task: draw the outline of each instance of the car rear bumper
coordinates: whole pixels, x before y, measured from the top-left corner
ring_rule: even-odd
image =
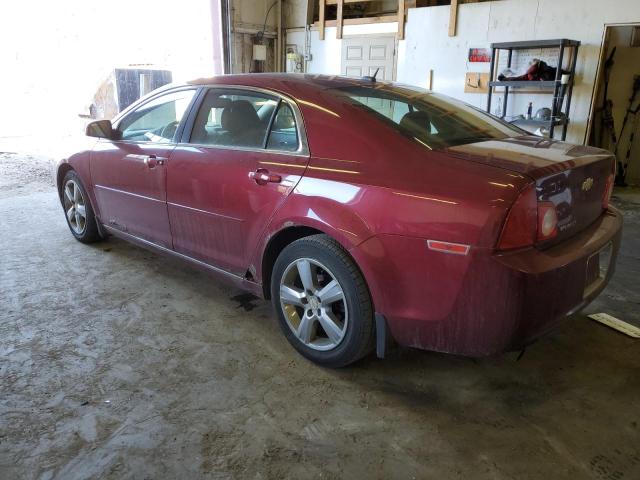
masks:
[[[427,251],[424,240],[399,236],[377,237],[358,247],[354,253],[357,261],[375,260],[376,266],[369,271],[364,267],[366,277],[376,279],[370,287],[377,311],[385,317],[392,337],[401,345],[472,356],[483,356],[521,348],[553,329],[565,318],[583,308],[601,293],[613,274],[622,232],[622,215],[612,208],[586,230],[560,244],[542,251],[532,248],[514,252],[497,254],[487,249],[472,249],[467,256]],[[589,259],[609,245],[611,249],[609,266],[604,277],[595,282],[587,280]],[[378,258],[362,258],[373,253]]]

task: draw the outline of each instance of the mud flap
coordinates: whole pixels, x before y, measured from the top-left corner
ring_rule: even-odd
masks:
[[[109,235],[99,219],[95,217],[96,224],[98,232],[102,240],[106,239]]]
[[[376,356],[381,359],[384,359],[387,348],[387,342],[388,332],[386,324],[386,320],[383,315],[375,312],[376,339]]]

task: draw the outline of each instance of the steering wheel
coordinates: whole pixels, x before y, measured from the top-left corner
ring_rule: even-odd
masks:
[[[175,134],[177,130],[179,123],[178,121],[173,121],[161,129],[160,136],[163,138],[169,139],[173,139],[173,137]]]

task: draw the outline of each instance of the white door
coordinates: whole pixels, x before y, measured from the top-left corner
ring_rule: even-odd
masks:
[[[372,76],[379,69],[376,79],[393,81],[394,72],[395,36],[352,36],[354,37],[344,37],[342,47],[342,55],[341,70],[342,74],[351,77]]]

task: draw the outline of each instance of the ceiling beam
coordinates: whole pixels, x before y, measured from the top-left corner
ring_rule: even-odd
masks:
[[[354,18],[347,18],[343,20],[343,25],[357,25],[377,23],[397,22],[397,15],[391,15],[386,15],[370,17]],[[337,26],[337,20],[325,20],[325,27],[333,27]],[[318,21],[313,24],[314,27],[319,28],[321,23]]]
[[[342,0],[344,4],[353,3],[366,3],[371,2],[377,0]],[[326,4],[329,5],[336,5],[338,4],[340,0],[326,0]]]

